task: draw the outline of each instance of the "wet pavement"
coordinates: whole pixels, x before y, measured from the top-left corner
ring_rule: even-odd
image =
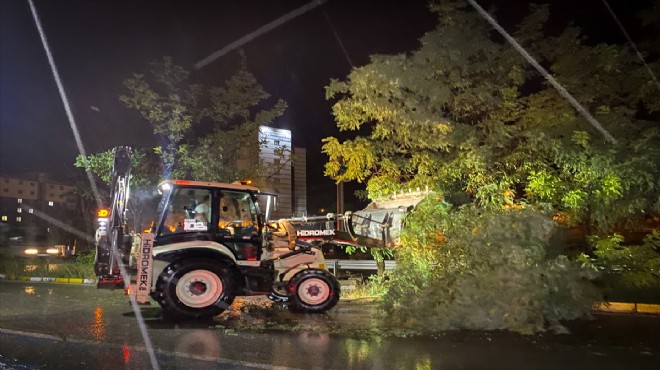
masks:
[[[294,314],[279,307],[268,307],[269,303],[260,299],[239,300],[230,312],[212,320],[175,324],[162,319],[158,307],[142,307],[141,312],[158,367],[162,369],[239,369],[246,368],[355,369],[507,369],[518,368],[541,369],[656,369],[660,363],[660,316],[634,315],[596,315],[594,320],[574,322],[568,325],[571,334],[558,335],[547,333],[527,336],[504,332],[450,331],[431,335],[398,337],[396,323],[386,322],[374,303],[340,301],[337,307],[324,315]],[[97,290],[94,286],[39,283],[35,284],[0,281],[0,370],[13,369],[150,369],[152,365],[136,319],[126,297],[119,291]]]

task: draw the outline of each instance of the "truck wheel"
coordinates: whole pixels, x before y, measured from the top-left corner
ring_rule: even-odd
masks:
[[[305,269],[296,274],[289,282],[290,297],[289,302],[289,308],[293,311],[298,311],[314,313],[324,312],[330,309],[336,305],[340,297],[340,287],[338,282],[335,277],[326,271],[317,269]]]
[[[168,266],[161,274],[158,279],[157,288],[158,301],[163,308],[165,316],[172,319],[183,319],[206,318],[218,315],[230,306],[234,299],[233,290],[233,282],[230,272],[227,267],[213,260],[195,259],[176,262]]]

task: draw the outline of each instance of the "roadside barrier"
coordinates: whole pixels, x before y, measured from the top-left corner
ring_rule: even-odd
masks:
[[[335,276],[338,270],[358,270],[377,271],[377,262],[374,260],[356,260],[334,259],[326,259],[325,262],[328,269],[332,271]],[[385,260],[385,270],[390,270],[396,267],[396,260]]]

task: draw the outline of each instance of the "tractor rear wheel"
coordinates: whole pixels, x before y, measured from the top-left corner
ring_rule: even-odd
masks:
[[[172,319],[184,319],[207,318],[215,316],[227,309],[232,303],[234,298],[233,289],[233,282],[229,269],[224,265],[216,261],[205,259],[192,259],[175,262],[165,268],[158,278],[157,287],[158,302],[162,307],[166,316]]]

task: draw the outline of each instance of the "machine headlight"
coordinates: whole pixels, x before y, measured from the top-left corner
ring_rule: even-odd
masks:
[[[59,250],[56,248],[48,248],[46,251],[47,254],[59,254]]]
[[[25,250],[24,253],[30,255],[34,255],[38,254],[38,250],[35,248],[29,248]]]

